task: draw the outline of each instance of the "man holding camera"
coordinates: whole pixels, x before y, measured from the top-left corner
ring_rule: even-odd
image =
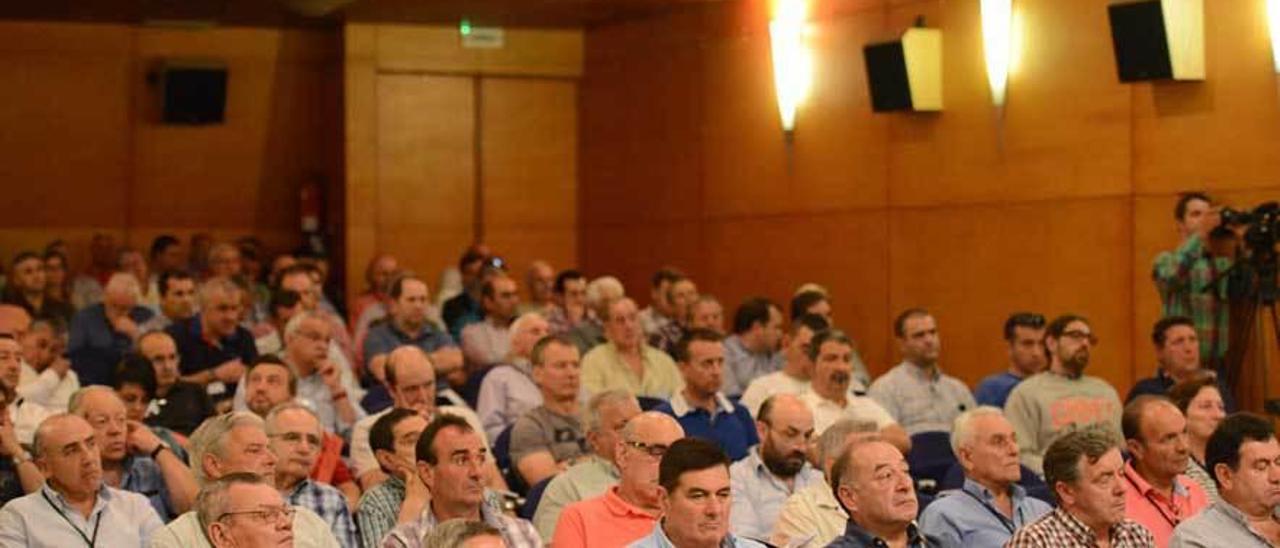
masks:
[[[1163,317],[1184,316],[1192,318],[1199,338],[1202,363],[1207,368],[1220,371],[1228,344],[1229,307],[1227,297],[1227,276],[1222,274],[1232,267],[1232,260],[1224,250],[1215,249],[1214,242],[1221,236],[1234,237],[1229,231],[1214,230],[1221,224],[1221,210],[1208,195],[1200,192],[1189,192],[1181,195],[1174,209],[1174,216],[1181,240],[1179,245],[1175,250],[1163,252],[1156,257],[1153,268],[1153,279],[1161,297]]]

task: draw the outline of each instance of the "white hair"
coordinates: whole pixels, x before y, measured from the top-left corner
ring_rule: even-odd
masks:
[[[84,399],[90,394],[96,392],[100,392],[108,395],[123,403],[116,392],[111,387],[100,385],[91,385],[80,388],[74,392],[69,399],[67,411],[72,414],[83,417]]]
[[[599,306],[604,300],[621,298],[625,296],[625,289],[621,281],[612,276],[603,276],[592,280],[587,284],[586,291],[586,303],[588,307],[593,308]]]
[[[591,396],[584,411],[586,431],[597,431],[601,426],[603,410],[607,406],[621,405],[630,402],[639,407],[638,401],[634,395],[624,390],[604,390]]]
[[[962,412],[954,421],[950,441],[953,452],[958,454],[960,448],[970,445],[974,440],[973,423],[975,419],[985,416],[1004,416],[1003,410],[994,406],[984,405]]]
[[[526,326],[529,323],[537,319],[545,319],[541,313],[534,311],[520,315],[517,319],[513,321],[509,328],[509,332],[513,335],[520,333]]]
[[[126,294],[132,297],[136,301],[141,298],[141,294],[139,282],[133,274],[122,272],[116,272],[110,276],[107,283],[104,288],[104,294]]]
[[[327,326],[329,325],[327,318],[318,312],[312,311],[305,311],[297,314],[287,322],[284,331],[286,341],[290,339],[300,330],[303,323],[308,320],[315,320],[323,323]]]
[[[225,444],[229,436],[230,431],[237,427],[246,426],[257,428],[265,432],[265,425],[263,419],[248,411],[235,411],[230,413],[214,416],[204,421],[192,434],[189,439],[188,453],[189,457],[188,461],[198,483],[202,486],[209,481],[203,466],[204,455],[211,454],[219,458],[225,458]]]

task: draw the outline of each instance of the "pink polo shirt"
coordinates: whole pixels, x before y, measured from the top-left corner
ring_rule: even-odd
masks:
[[[1126,516],[1147,528],[1156,538],[1156,546],[1163,547],[1168,546],[1174,529],[1180,523],[1196,515],[1210,504],[1210,500],[1202,487],[1183,474],[1177,475],[1174,481],[1173,499],[1169,500],[1165,495],[1152,488],[1150,484],[1135,471],[1131,461],[1125,465],[1123,481],[1125,485],[1126,509]]]
[[[609,546],[625,546],[651,533],[659,516],[634,506],[622,499],[618,494],[618,485],[613,485],[603,495],[570,504],[563,511],[556,525],[551,544],[551,548],[581,548]]]

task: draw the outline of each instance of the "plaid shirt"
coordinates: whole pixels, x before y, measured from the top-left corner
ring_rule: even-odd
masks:
[[[1019,529],[1005,546],[1005,548],[1041,548],[1050,546],[1061,548],[1075,547],[1088,548],[1096,546],[1096,536],[1090,528],[1063,509],[1058,508],[1031,524]],[[1134,521],[1127,519],[1122,522],[1112,526],[1109,532],[1111,548],[1146,548],[1156,546],[1154,537],[1146,528]]]
[[[499,530],[505,546],[509,548],[542,548],[540,535],[529,521],[504,515],[499,509],[483,502],[480,507],[481,520]],[[382,542],[382,548],[423,548],[422,538],[437,525],[437,520],[428,505],[417,520],[397,526]]]
[[[406,496],[405,484],[400,478],[392,476],[384,482],[365,492],[359,501],[357,511],[362,548],[376,548],[380,546],[382,538],[397,524],[400,507]]]
[[[1209,256],[1199,235],[1190,236],[1175,250],[1159,254],[1155,259],[1152,276],[1161,297],[1164,316],[1189,316],[1194,322],[1199,340],[1202,364],[1217,370],[1226,354],[1228,343],[1229,310],[1227,288],[1227,276],[1221,275],[1233,265],[1230,258]]]
[[[343,548],[354,548],[358,546],[355,526],[350,515],[345,496],[338,490],[331,486],[317,483],[309,479],[303,479],[286,497],[289,504],[310,509],[330,525],[334,536]]]

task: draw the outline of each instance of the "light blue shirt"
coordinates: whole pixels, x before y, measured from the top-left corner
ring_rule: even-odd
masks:
[[[147,498],[141,495],[104,486],[100,489],[89,519],[85,519],[62,495],[45,484],[40,490],[11,501],[0,510],[0,546],[23,546],[35,548],[68,548],[90,545],[116,548],[143,547],[154,531],[162,527],[162,522]]]
[[[730,518],[730,530],[736,535],[759,539],[768,539],[788,497],[811,484],[824,482],[823,474],[806,462],[794,479],[794,488],[789,489],[784,481],[775,476],[764,464],[757,445],[749,451],[748,456],[730,466],[732,500]]]
[[[665,534],[663,527],[664,519],[657,523],[652,533],[632,543],[628,548],[677,548]],[[722,540],[719,545],[720,548],[765,548],[765,544],[749,539],[739,538],[729,532]]]
[[[1016,484],[1012,485],[1012,520],[999,512],[994,505],[991,491],[967,477],[962,488],[943,492],[938,499],[928,506],[918,519],[921,532],[940,543],[943,548],[1001,546],[1012,537],[1013,532],[1051,512],[1052,508],[1045,502],[1027,495],[1024,488]]]
[[[731,396],[738,396],[744,393],[750,382],[756,378],[782,369],[786,359],[779,350],[771,353],[755,353],[746,348],[741,338],[737,335],[732,335],[724,339],[724,346],[725,358],[721,391],[725,394]]]

